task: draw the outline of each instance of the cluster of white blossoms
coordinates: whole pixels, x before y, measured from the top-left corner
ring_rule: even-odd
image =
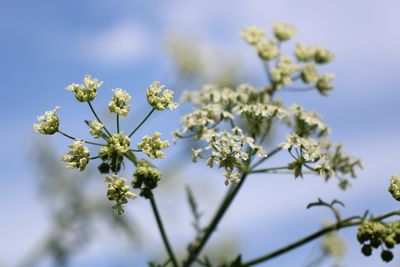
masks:
[[[97,90],[103,83],[87,74],[83,80],[82,84],[73,83],[67,86],[66,89],[73,92],[76,99],[80,102],[87,102],[95,118],[94,120],[84,120],[89,127],[89,134],[97,140],[102,139],[104,142],[96,142],[84,140],[80,138],[76,138],[60,130],[60,120],[55,114],[59,108],[58,106],[53,110],[45,112],[44,115],[37,117],[39,123],[33,123],[34,130],[42,134],[49,135],[57,133],[75,141],[69,147],[69,151],[60,159],[67,163],[67,167],[77,169],[83,171],[92,160],[99,159],[101,162],[98,167],[99,172],[103,174],[115,173],[112,175],[108,175],[105,180],[108,186],[107,198],[117,203],[112,207],[118,214],[122,214],[124,210],[124,206],[129,199],[133,199],[136,195],[130,191],[125,178],[118,176],[125,159],[129,159],[136,166],[142,171],[138,173],[145,185],[144,188],[132,186],[133,188],[141,190],[141,196],[148,198],[152,196],[152,191],[157,185],[156,181],[160,180],[161,174],[156,168],[149,163],[146,163],[146,179],[143,178],[143,168],[145,160],[138,158],[137,153],[142,152],[152,159],[165,157],[163,150],[169,147],[168,140],[161,141],[159,131],[150,137],[146,135],[143,138],[142,142],[138,144],[139,149],[131,149],[131,142],[130,137],[135,134],[155,110],[174,109],[178,106],[174,101],[172,91],[164,88],[159,82],[153,82],[149,87],[147,91],[147,99],[149,104],[152,108],[148,114],[127,136],[120,128],[120,116],[127,116],[131,108],[129,102],[131,98],[127,91],[117,88],[113,89],[113,95],[111,100],[108,104],[108,110],[112,113],[117,114],[116,119],[116,132],[112,133],[101,120],[94,109],[92,102],[97,97]],[[100,147],[97,155],[90,157],[90,151],[84,144]],[[137,186],[139,178],[135,177],[135,185]]]
[[[254,153],[252,146],[256,143],[258,148],[262,148],[263,142],[268,138],[274,125],[278,122],[280,126],[289,127],[290,134],[285,142],[276,149],[287,149],[296,160],[287,165],[287,169],[293,170],[295,177],[302,176],[302,167],[327,179],[335,176],[339,181],[339,186],[345,189],[348,183],[346,175],[355,176],[355,167],[361,167],[361,162],[342,153],[341,146],[335,146],[326,141],[331,129],[322,120],[320,115],[314,112],[307,111],[299,105],[286,106],[281,99],[276,98],[276,94],[283,90],[294,91],[298,89],[288,87],[295,83],[301,83],[309,86],[298,90],[304,91],[315,89],[324,96],[333,88],[331,81],[334,74],[320,74],[319,67],[333,60],[334,56],[331,52],[318,46],[309,46],[298,43],[292,56],[282,53],[281,46],[295,35],[295,28],[285,23],[275,23],[272,37],[268,37],[263,29],[253,26],[248,27],[241,31],[241,35],[245,41],[253,47],[263,62],[269,79],[269,84],[258,89],[248,84],[229,87],[215,84],[208,84],[193,92],[185,92],[181,99],[194,105],[194,109],[181,117],[182,128],[174,132],[174,140],[188,138],[206,142],[203,148],[203,143],[192,150],[192,158],[195,163],[200,159],[206,159],[207,165],[212,167],[215,162],[227,171],[223,174],[226,182],[238,182],[241,176],[248,171],[250,160]],[[242,140],[252,140],[248,144]]]
[[[109,175],[105,177],[105,181],[108,186],[107,195],[108,199],[116,202],[116,204],[112,206],[115,212],[119,215],[123,214],[124,210],[124,206],[128,201],[128,199],[132,199],[136,198],[136,194],[130,191],[130,189],[128,185],[126,185],[126,178],[120,177],[116,175]]]
[[[76,98],[79,102],[82,102],[93,101],[94,99],[97,95],[97,89],[104,83],[98,80],[94,78],[93,79],[90,75],[86,75],[83,80],[82,84],[73,83],[67,86],[66,89],[73,92]]]
[[[109,102],[108,107],[110,112],[115,113],[121,116],[127,116],[130,109],[130,104],[128,104],[128,102],[131,98],[131,96],[125,91],[120,88],[116,88],[114,89],[113,90],[113,94],[114,93],[111,101]]]
[[[151,158],[155,159],[164,158],[166,154],[161,150],[163,150],[169,147],[169,143],[168,140],[162,141],[160,139],[161,133],[157,132],[156,132],[151,136],[147,136],[147,135],[142,138],[142,142],[138,144],[138,148],[140,149]]]
[[[84,146],[84,141],[79,140],[75,140],[72,144],[69,145],[69,150],[65,156],[64,154],[61,160],[68,163],[66,168],[75,168],[81,170],[79,171],[83,171],[89,162],[90,153],[88,148]]]
[[[147,99],[150,105],[154,108],[158,110],[165,110],[163,109],[168,108],[171,110],[176,109],[179,105],[173,101],[173,91],[172,91],[168,89],[163,89],[166,87],[162,85],[157,81],[155,81],[148,87],[147,92]]]
[[[394,199],[400,201],[400,176],[398,175],[393,175],[391,178],[390,184],[388,190],[390,192]]]
[[[243,134],[243,130],[238,127],[234,127],[229,133],[228,131],[216,132],[210,137],[210,140],[206,140],[210,144],[203,150],[210,150],[211,154],[207,158],[207,164],[211,169],[215,163],[224,168],[226,172],[222,175],[225,177],[225,183],[227,184],[230,182],[236,183],[240,182],[240,173],[234,169],[244,170],[246,168],[245,163],[249,158],[250,155],[256,154],[261,157],[266,157],[267,154],[263,147],[254,144],[254,139]],[[203,149],[192,149],[192,159],[195,163],[198,157],[206,158],[202,155]]]
[[[55,114],[58,110],[60,107],[58,106],[56,107],[50,111],[46,111],[44,115],[38,116],[37,119],[40,123],[34,123],[33,126],[34,130],[42,134],[49,135],[51,135],[57,132],[60,124],[59,119]]]
[[[96,120],[92,120],[90,121],[89,122],[90,131],[89,133],[96,138],[101,137],[103,133],[102,131],[104,127],[104,125]]]
[[[103,157],[114,154],[114,153],[118,155],[123,155],[129,151],[130,142],[130,138],[127,136],[125,136],[123,132],[119,132],[114,134],[109,137],[106,146],[105,146],[101,149],[99,153],[100,157]]]

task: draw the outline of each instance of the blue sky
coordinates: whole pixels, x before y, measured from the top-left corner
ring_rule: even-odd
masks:
[[[46,231],[47,220],[45,208],[36,195],[35,181],[27,151],[33,140],[32,124],[36,116],[57,105],[61,105],[60,115],[64,127],[77,134],[84,134],[83,116],[89,116],[88,110],[74,101],[73,97],[63,88],[70,83],[80,81],[85,74],[89,73],[105,81],[103,95],[98,104],[106,103],[113,87],[121,87],[133,94],[133,102],[142,103],[146,86],[154,80],[169,83],[170,66],[164,45],[166,36],[174,30],[201,40],[203,46],[218,48],[239,55],[248,71],[257,77],[256,86],[263,83],[263,71],[255,56],[239,37],[238,32],[244,26],[255,25],[269,29],[274,21],[285,21],[297,26],[296,40],[328,47],[336,54],[336,60],[327,70],[336,72],[335,89],[326,99],[315,94],[299,95],[282,95],[288,102],[300,102],[309,109],[321,112],[333,130],[332,140],[346,144],[347,151],[364,159],[365,168],[351,190],[344,194],[334,188],[333,183],[326,185],[307,180],[294,182],[288,177],[284,181],[255,179],[249,183],[226,219],[226,234],[240,233],[245,255],[251,257],[278,246],[278,241],[266,246],[245,237],[256,236],[253,230],[269,224],[268,229],[262,232],[262,239],[290,241],[317,228],[321,217],[329,215],[323,212],[311,211],[304,212],[304,206],[318,197],[339,197],[347,203],[345,214],[360,213],[367,207],[377,213],[395,209],[397,205],[386,192],[389,176],[399,171],[400,128],[398,103],[400,95],[398,87],[400,48],[400,2],[395,0],[375,1],[324,1],[316,0],[298,1],[292,0],[270,1],[255,0],[247,1],[139,1],[119,0],[115,1],[11,1],[1,0],[0,5],[0,88],[3,152],[0,156],[2,164],[0,199],[0,208],[3,212],[0,219],[0,235],[12,241],[8,245],[0,248],[0,262],[13,267]],[[346,261],[351,266],[380,266],[380,260],[362,257],[353,239],[354,231],[345,231],[353,245]],[[177,119],[179,112],[163,114],[152,120],[155,124],[144,131],[160,130],[167,136],[170,131],[178,126]],[[95,258],[109,248],[96,245],[81,254],[75,266],[93,263]],[[273,200],[262,213],[247,206],[255,198],[263,199],[267,194]],[[296,257],[306,254],[306,249],[274,264],[294,264]],[[68,142],[58,137],[50,137],[61,154]],[[215,187],[216,201],[224,185],[206,180],[206,186]],[[181,238],[179,231],[171,229],[171,235],[186,240],[191,233],[186,225],[186,231]],[[288,228],[293,230],[293,236],[278,237],[276,233],[283,232]],[[150,234],[150,244],[158,244],[157,234]],[[134,118],[124,121],[125,125],[138,121]],[[169,218],[170,223],[180,225],[184,223]],[[190,165],[184,173],[189,174],[194,171]],[[294,205],[290,196],[294,196],[298,199]],[[159,205],[168,209],[168,202]],[[301,223],[303,229],[293,229]],[[294,213],[298,222],[291,221]]]

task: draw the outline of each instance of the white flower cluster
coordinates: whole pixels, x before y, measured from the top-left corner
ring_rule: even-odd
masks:
[[[276,38],[280,41],[286,41],[292,38],[294,35],[296,31],[295,27],[291,25],[284,23],[280,22],[276,22],[278,23],[274,23],[274,33]]]
[[[254,144],[254,139],[243,134],[243,130],[238,127],[234,127],[231,132],[226,131],[220,132],[215,132],[208,141],[209,145],[204,150],[211,150],[211,154],[207,160],[207,164],[211,169],[215,163],[224,168],[226,172],[222,175],[225,176],[225,183],[228,184],[229,182],[238,183],[240,175],[239,172],[233,169],[243,169],[245,161],[248,161],[250,155],[257,154],[261,157],[266,157],[267,154],[262,147]],[[194,149],[192,155],[192,159],[195,163],[198,157],[204,157],[201,153],[203,149]],[[248,149],[248,152],[243,150]]]
[[[301,131],[303,135],[308,135],[315,129],[319,130],[318,131],[318,135],[323,135],[329,133],[330,131],[329,127],[321,121],[318,114],[314,112],[310,112],[304,111],[303,107],[297,104],[293,104],[289,109],[291,113],[295,116],[295,120],[298,124],[301,122],[307,126],[306,128],[302,125],[297,125],[297,131]]]
[[[302,44],[298,43],[296,46],[295,52],[294,52],[296,57],[299,61],[306,62],[313,61],[318,64],[323,64],[331,62],[334,58],[334,55],[328,50],[324,48],[322,48],[318,46],[309,46]]]
[[[284,87],[293,83],[293,80],[292,75],[300,69],[299,65],[295,63],[293,63],[292,58],[286,55],[281,55],[277,66],[272,68],[270,72],[273,80],[276,86],[276,89],[281,89]]]
[[[79,140],[75,140],[72,144],[69,145],[69,150],[65,156],[64,154],[61,160],[68,163],[66,168],[75,168],[81,170],[79,171],[83,171],[89,162],[90,153],[88,148],[84,146],[84,141]]]
[[[388,189],[389,193],[390,192],[394,199],[400,201],[400,176],[398,175],[393,175],[391,178],[390,185]]]
[[[116,113],[121,116],[127,116],[128,113],[130,109],[130,104],[128,104],[128,102],[131,98],[131,96],[125,91],[120,88],[117,88],[113,89],[113,96],[111,101],[109,102],[108,107],[110,112],[115,113]]]
[[[100,157],[103,157],[114,154],[121,156],[128,152],[129,150],[130,143],[130,139],[127,135],[126,137],[123,132],[119,132],[121,133],[116,133],[110,136],[108,140],[107,145],[102,148],[99,153]]]
[[[46,111],[44,115],[38,116],[37,119],[40,122],[36,124],[34,122],[33,126],[34,130],[42,134],[48,135],[52,135],[58,131],[59,123],[60,125],[59,119],[55,114],[58,110],[61,107],[57,106],[53,110],[49,111]]]
[[[247,104],[237,105],[234,109],[235,112],[239,115],[244,114],[247,116],[255,118],[271,118],[276,116],[280,119],[282,119],[288,116],[288,111],[277,104],[270,104],[256,103],[254,104]]]
[[[149,104],[154,108],[158,110],[165,110],[163,109],[168,108],[171,110],[175,109],[178,107],[178,103],[173,102],[173,91],[172,91],[168,89],[164,89],[165,87],[166,86],[160,84],[158,81],[154,81],[148,88],[147,93],[147,99]]]
[[[160,139],[161,134],[159,132],[155,132],[152,136],[147,136],[147,135],[142,138],[142,142],[138,144],[138,148],[140,149],[151,158],[156,159],[161,158],[165,158],[165,153],[161,151],[169,147],[169,143],[168,140],[162,141]]]
[[[105,177],[105,181],[108,186],[107,195],[108,199],[117,203],[112,207],[117,214],[119,215],[123,214],[125,205],[128,201],[128,199],[132,199],[136,198],[136,194],[135,194],[129,190],[129,186],[124,183],[126,183],[126,179],[122,177],[120,177],[116,175],[110,175]]]
[[[102,135],[102,131],[104,127],[104,125],[96,120],[92,120],[90,121],[89,122],[90,131],[89,133],[96,138],[100,137]]]
[[[97,95],[97,90],[102,84],[102,82],[97,80],[98,79],[93,78],[89,75],[86,75],[83,80],[82,84],[73,83],[67,86],[66,89],[73,92],[76,98],[79,102],[85,102],[94,100],[94,99]]]
[[[305,161],[313,163],[318,161],[322,159],[327,159],[327,154],[322,151],[319,142],[315,141],[310,138],[305,138],[301,137],[294,133],[291,133],[286,138],[286,142],[281,144],[280,147],[287,150],[297,149],[298,157],[304,158]]]

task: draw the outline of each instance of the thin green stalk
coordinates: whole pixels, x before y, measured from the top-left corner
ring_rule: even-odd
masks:
[[[331,232],[344,228],[356,226],[360,225],[363,221],[363,218],[359,218],[357,221],[353,221],[355,217],[353,216],[337,223],[324,228],[316,232],[288,245],[281,248],[270,253],[264,255],[252,260],[243,263],[242,266],[252,266],[266,261],[286,253],[307,243],[319,237]],[[387,218],[394,216],[400,216],[400,211],[395,211],[370,219],[373,221],[381,221]]]
[[[92,106],[91,102],[89,101],[87,101],[88,104],[93,114],[96,118],[98,122],[102,124],[104,126],[104,130],[106,131],[109,136],[111,136],[111,134],[106,127],[102,122],[100,119]]]
[[[150,199],[151,206],[155,217],[157,222],[158,227],[165,247],[168,253],[170,259],[174,267],[178,267],[179,266],[173,251],[171,247],[162,222],[156,203],[156,202],[153,195]]]
[[[72,140],[80,140],[86,142],[84,143],[100,146],[105,146],[105,144],[102,144],[89,141],[84,140],[77,138],[74,137],[65,133],[60,130],[58,130],[58,134],[59,133],[68,138]]]
[[[120,131],[120,126],[119,115],[118,113],[116,117],[117,129],[117,133],[121,132]]]
[[[284,166],[280,167],[274,167],[262,169],[254,170],[250,171],[249,173],[253,174],[258,173],[262,173],[275,172],[279,170],[287,170],[288,168],[287,166]]]
[[[157,109],[153,108],[152,109],[147,115],[141,122],[128,136],[129,137],[131,137],[145,122],[151,115],[151,114]]]
[[[266,157],[262,158],[254,164],[251,168],[252,169],[253,169],[259,165],[261,164],[268,159],[282,150],[282,148],[280,147],[278,147],[276,148],[270,152],[268,153]]]
[[[239,183],[228,191],[219,207],[208,226],[205,229],[203,236],[199,237],[197,241],[191,245],[192,247],[187,258],[183,263],[183,267],[189,267],[195,261],[211,235],[215,230],[220,221],[223,217],[225,213],[228,209],[233,200],[246,180],[247,173],[243,173]]]

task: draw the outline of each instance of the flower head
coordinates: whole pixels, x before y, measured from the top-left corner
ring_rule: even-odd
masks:
[[[123,132],[112,134],[108,141],[106,146],[101,149],[99,153],[101,157],[116,153],[117,154],[121,156],[129,151],[130,140],[128,136],[125,136]]]
[[[320,47],[316,47],[315,49],[314,58],[315,62],[321,64],[327,63],[331,62],[334,58],[334,54],[332,53],[328,50]]]
[[[108,199],[117,203],[112,207],[115,212],[119,215],[123,214],[124,210],[124,206],[128,201],[128,199],[132,199],[137,198],[135,194],[129,190],[129,186],[124,183],[126,183],[126,179],[122,177],[120,177],[116,175],[110,175],[105,177],[105,181],[108,186],[107,195]]]
[[[59,119],[55,114],[58,110],[61,107],[57,106],[53,110],[49,111],[46,111],[44,115],[36,117],[39,122],[39,123],[33,125],[34,130],[42,134],[51,135],[57,132],[58,131],[59,123]]]
[[[104,125],[96,120],[92,120],[90,121],[89,122],[90,132],[89,132],[92,136],[99,137],[101,137],[100,136],[102,132],[103,127],[104,129]]]
[[[328,91],[332,90],[333,88],[332,79],[336,76],[333,74],[324,74],[318,78],[316,85],[317,89],[322,95],[326,95]]]
[[[114,94],[111,101],[109,102],[108,107],[110,112],[116,113],[119,115],[123,116],[127,116],[128,113],[130,109],[130,104],[129,106],[128,102],[131,98],[131,96],[125,91],[120,88],[116,88],[112,90]]]
[[[264,30],[258,27],[254,26],[248,26],[242,30],[240,34],[243,38],[245,41],[251,45],[255,45],[256,44],[263,38],[265,34]]]
[[[173,91],[172,91],[168,89],[163,89],[166,87],[162,85],[157,81],[155,81],[148,87],[147,92],[147,99],[149,104],[154,108],[158,110],[163,110],[168,107],[171,110],[175,109],[178,107],[178,103],[173,102]]]
[[[315,48],[311,46],[307,46],[299,43],[296,45],[295,54],[296,57],[299,61],[306,62],[310,61],[314,59],[315,52]]]
[[[158,183],[161,179],[161,174],[159,170],[153,166],[148,162],[144,160],[139,160],[141,161],[138,161],[137,167],[134,174],[134,179],[132,180],[132,184],[133,188],[137,188],[141,189],[141,191],[140,195],[146,198],[148,198],[152,196],[151,190],[155,189],[156,188]]]
[[[290,85],[293,81],[291,75],[299,69],[299,67],[297,64],[293,63],[292,59],[289,56],[283,55],[280,58],[279,63],[277,67],[271,69],[271,75],[276,85],[277,89],[281,89],[285,86]]]
[[[304,83],[309,83],[316,82],[318,79],[318,71],[315,65],[316,64],[305,64],[301,71],[301,79],[302,79]]]
[[[269,41],[264,38],[262,38],[256,45],[256,49],[261,59],[269,61],[270,60],[274,59],[278,54],[278,49],[276,45],[273,41]]]
[[[393,175],[391,178],[390,185],[388,189],[389,193],[390,192],[394,199],[400,201],[400,176],[396,175]]]
[[[84,79],[82,84],[79,84],[73,83],[67,86],[66,89],[73,92],[76,98],[79,102],[83,102],[92,101],[97,95],[97,90],[102,84],[102,82],[97,80],[98,79],[93,78],[89,75],[85,75]]]
[[[61,160],[64,162],[67,162],[67,168],[74,168],[78,169],[82,172],[84,170],[89,161],[89,159],[90,153],[88,148],[84,146],[84,141],[79,140],[75,140],[72,144],[69,145],[69,151],[63,156]]]
[[[274,24],[274,33],[276,38],[280,41],[286,41],[293,37],[296,31],[295,27],[288,24],[279,22]]]
[[[169,147],[169,143],[167,140],[163,141],[159,140],[161,135],[159,132],[155,132],[153,136],[147,136],[147,135],[142,138],[142,142],[138,144],[138,148],[140,149],[151,158],[155,159],[160,158],[165,158],[165,153],[161,151]]]

